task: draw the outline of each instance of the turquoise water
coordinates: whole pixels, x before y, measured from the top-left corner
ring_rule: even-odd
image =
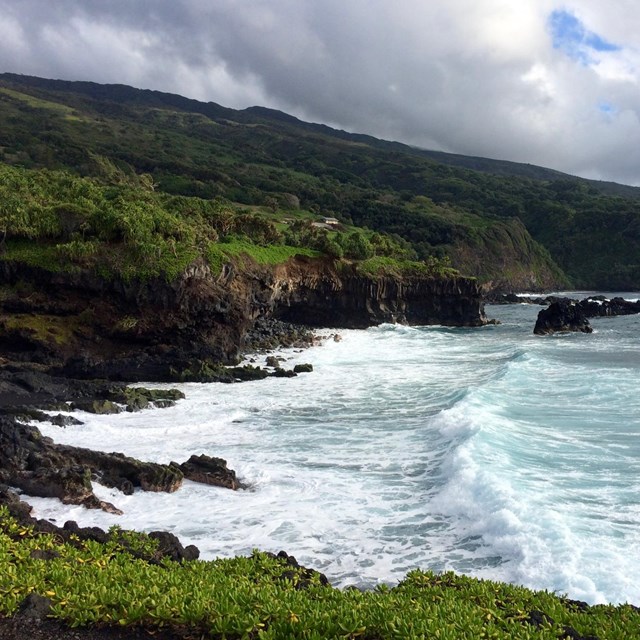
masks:
[[[324,571],[334,584],[372,586],[380,582],[394,583],[413,567],[445,569],[557,591],[592,602],[640,602],[640,427],[640,316],[593,320],[594,333],[538,337],[531,334],[539,306],[488,307],[488,315],[502,320],[500,325],[473,329],[419,328],[385,325],[365,331],[343,331],[340,343],[329,339],[322,346],[304,352],[284,351],[289,363],[313,362],[315,372],[292,379],[276,379],[236,385],[181,385],[188,397],[174,408],[113,416],[84,416],[85,426],[41,429],[53,439],[163,462],[184,461],[194,452],[223,456],[252,488],[233,492],[188,483],[174,495],[139,493],[126,497],[98,485],[95,490],[126,512],[119,517],[59,505],[53,500],[33,499],[40,516],[89,524],[170,530],[201,549],[204,557],[248,553],[254,548],[288,551],[304,563]]]

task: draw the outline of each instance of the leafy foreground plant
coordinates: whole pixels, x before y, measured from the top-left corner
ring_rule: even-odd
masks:
[[[270,554],[256,552],[250,557],[177,563],[154,560],[154,542],[144,535],[116,530],[106,544],[72,538],[64,543],[54,535],[37,533],[13,519],[6,508],[0,506],[0,615],[11,616],[25,597],[34,592],[51,599],[51,616],[66,621],[70,626],[103,625],[144,626],[150,630],[170,627],[187,635],[232,639],[250,638],[361,639],[392,639],[433,638],[454,640],[469,638],[577,638],[626,639],[640,637],[640,610],[628,605],[588,607],[546,592],[536,592],[520,587],[448,574],[437,575],[414,570],[395,588],[382,587],[365,593],[355,589],[338,590],[322,583],[320,575],[290,564]]]

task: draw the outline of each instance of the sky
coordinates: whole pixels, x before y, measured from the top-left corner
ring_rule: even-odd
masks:
[[[285,111],[306,120],[436,150],[537,164],[585,177],[640,185],[640,2],[634,0],[367,0],[0,0],[0,70],[50,78],[128,84],[136,87],[166,91],[235,108],[261,105]]]

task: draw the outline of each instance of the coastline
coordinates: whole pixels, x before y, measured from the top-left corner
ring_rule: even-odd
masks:
[[[587,637],[589,636],[585,636],[583,635],[578,634],[572,637]],[[173,636],[167,636],[168,638]],[[126,637],[131,637],[129,636],[123,636]],[[72,637],[74,636],[69,636]],[[607,637],[606,635],[605,637]],[[313,361],[313,358],[312,359]]]
[[[16,363],[3,363],[0,385],[0,419],[5,445],[8,437],[17,442],[15,432],[12,437],[8,431],[20,432],[33,442],[43,441],[52,444],[49,438],[43,438],[33,422],[57,420],[60,428],[77,420],[78,409],[98,414],[137,411],[154,407],[161,410],[172,406],[185,395],[173,389],[166,389],[167,382],[152,383],[149,390],[142,383],[130,385],[103,380],[89,381],[54,377]],[[247,337],[242,358],[236,367],[227,367],[236,375],[216,372],[214,380],[202,375],[206,382],[238,383],[270,376],[290,378],[313,370],[312,364],[303,365],[296,370],[282,368],[288,358],[282,355],[283,349],[294,349],[299,353],[330,339],[339,341],[339,333],[321,334],[316,330],[274,320],[256,325]],[[106,624],[81,628],[69,627],[64,621],[49,617],[49,605],[37,599],[26,598],[14,616],[6,617],[0,613],[0,636],[5,640],[140,640],[154,638],[161,640],[182,640],[193,637],[189,628],[163,629],[148,625],[123,627]],[[71,519],[60,525],[49,519],[33,517],[33,495],[15,488],[5,466],[0,466],[0,504],[21,526],[46,535],[52,534],[62,541],[78,538],[104,544],[113,538],[113,534],[98,527],[80,527]],[[193,545],[184,547],[175,535],[160,530],[155,536],[162,542],[162,556],[177,562],[196,560],[200,551]],[[195,480],[231,489],[243,488],[235,482],[235,472],[226,469],[226,461],[215,458],[224,464],[222,482],[199,476]],[[81,503],[85,508],[96,508],[117,514],[118,508],[99,499],[91,492],[91,496],[83,496]],[[305,575],[318,575],[326,585],[326,578],[314,570],[300,566],[282,550],[280,557],[286,566],[295,568]],[[257,370],[264,372],[264,376],[243,375]],[[133,401],[128,404],[127,389],[133,392]],[[32,389],[23,391],[26,376]],[[170,490],[167,488],[147,487],[146,490]],[[103,474],[99,472],[98,477],[103,481]]]

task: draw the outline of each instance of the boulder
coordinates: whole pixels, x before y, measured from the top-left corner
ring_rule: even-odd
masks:
[[[84,424],[81,421],[72,416],[60,414],[50,417],[50,422],[54,425],[62,427],[80,425]]]
[[[108,392],[107,399],[113,402],[125,405],[126,411],[131,412],[138,411],[152,407],[163,408],[174,406],[176,401],[185,397],[183,393],[176,389],[148,389],[141,387],[126,387],[122,389],[113,389]]]
[[[266,359],[266,366],[274,368],[278,368],[281,366],[280,363],[281,362],[279,358],[275,356],[268,356]]]
[[[626,300],[620,297],[615,297],[609,300],[603,296],[594,296],[581,300],[578,304],[587,317],[607,317],[623,315],[630,315],[640,313],[640,302]]]
[[[117,404],[109,400],[92,399],[90,400],[82,400],[71,403],[72,410],[80,410],[100,415],[109,414],[116,414],[122,411],[121,407]]]
[[[273,374],[272,372],[272,377],[287,378],[296,377],[297,373],[293,370],[289,370],[278,367],[278,368],[274,369]]]
[[[21,602],[16,615],[20,619],[25,619],[43,621],[51,614],[52,601],[48,598],[34,592],[32,592]]]
[[[233,381],[243,381],[262,380],[268,376],[268,372],[260,367],[248,365],[243,365],[245,366],[233,367],[227,369],[232,377]]]
[[[192,455],[189,460],[178,466],[186,478],[195,482],[236,490],[244,487],[238,480],[234,471],[228,468],[226,460],[201,454],[202,455]]]
[[[199,549],[193,545],[183,546],[178,538],[173,533],[162,531],[153,531],[148,534],[149,538],[157,541],[158,545],[156,554],[160,558],[167,558],[173,561],[179,562],[185,560],[196,560],[199,556]]]
[[[549,307],[540,311],[534,329],[534,334],[539,335],[543,335],[552,334],[558,332],[576,332],[591,333],[593,330],[583,310],[575,302],[561,301],[550,303]]]

